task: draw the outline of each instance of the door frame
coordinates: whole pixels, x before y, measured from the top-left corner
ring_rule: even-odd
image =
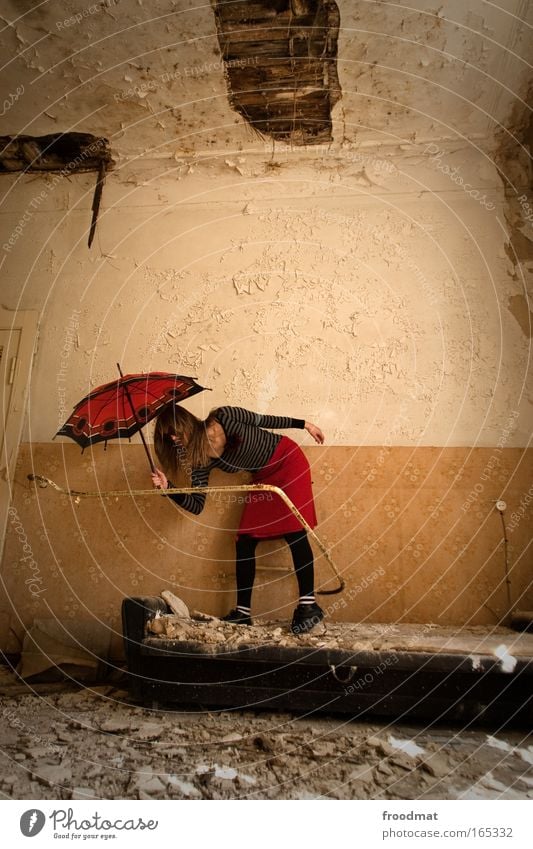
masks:
[[[0,457],[0,563],[3,556],[9,507],[12,499],[16,464],[22,432],[31,376],[32,367],[37,338],[39,313],[35,310],[10,310],[0,306],[0,329],[12,332],[20,331],[20,339],[8,409],[5,414],[5,431]]]

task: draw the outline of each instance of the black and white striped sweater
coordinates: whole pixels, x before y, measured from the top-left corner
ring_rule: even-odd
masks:
[[[286,417],[259,414],[239,407],[223,406],[214,411],[214,416],[224,430],[227,441],[223,454],[218,458],[214,458],[207,466],[192,469],[191,487],[207,487],[211,469],[218,468],[228,473],[247,472],[256,472],[267,464],[282,437],[262,428],[270,428],[282,429],[295,428],[304,429],[305,420]],[[205,493],[168,495],[174,502],[191,513],[198,514],[203,510],[205,502]],[[169,480],[169,487],[173,485]]]

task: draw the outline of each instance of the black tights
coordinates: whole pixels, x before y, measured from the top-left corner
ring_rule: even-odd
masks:
[[[255,549],[260,540],[246,534],[237,537],[236,551],[237,606],[251,608],[251,598],[256,569],[255,556]],[[313,555],[306,531],[302,530],[285,535],[284,538],[290,547],[299,588],[299,596],[313,596],[314,590],[314,566]]]

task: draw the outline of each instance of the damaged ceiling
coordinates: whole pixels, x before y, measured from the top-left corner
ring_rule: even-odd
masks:
[[[341,97],[336,63],[338,34],[340,19],[338,7],[334,0],[264,0],[260,2],[228,2],[217,0],[214,5],[219,42],[227,78],[230,103],[254,129],[275,139],[297,144],[314,144],[332,141],[331,109]]]
[[[522,101],[529,77],[527,27],[533,20],[533,7],[524,0],[510,0],[506,9],[477,0],[467,3],[451,0],[439,6],[426,0],[414,0],[407,6],[369,0],[268,0],[261,2],[200,2],[196,0],[97,0],[91,3],[66,0],[38,3],[3,0],[0,24],[0,48],[9,58],[1,71],[4,101],[0,116],[0,134],[42,135],[74,130],[108,138],[114,155],[160,157],[224,150],[262,150],[281,140],[295,145],[329,141],[340,145],[383,144],[398,146],[415,141],[471,139],[488,143]]]

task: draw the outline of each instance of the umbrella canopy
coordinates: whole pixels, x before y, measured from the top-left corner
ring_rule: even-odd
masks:
[[[129,438],[155,417],[169,404],[177,403],[205,389],[193,378],[161,372],[151,372],[143,374],[128,374],[95,389],[78,402],[69,418],[55,436],[66,436],[77,442],[83,449],[94,444],[117,438]]]

